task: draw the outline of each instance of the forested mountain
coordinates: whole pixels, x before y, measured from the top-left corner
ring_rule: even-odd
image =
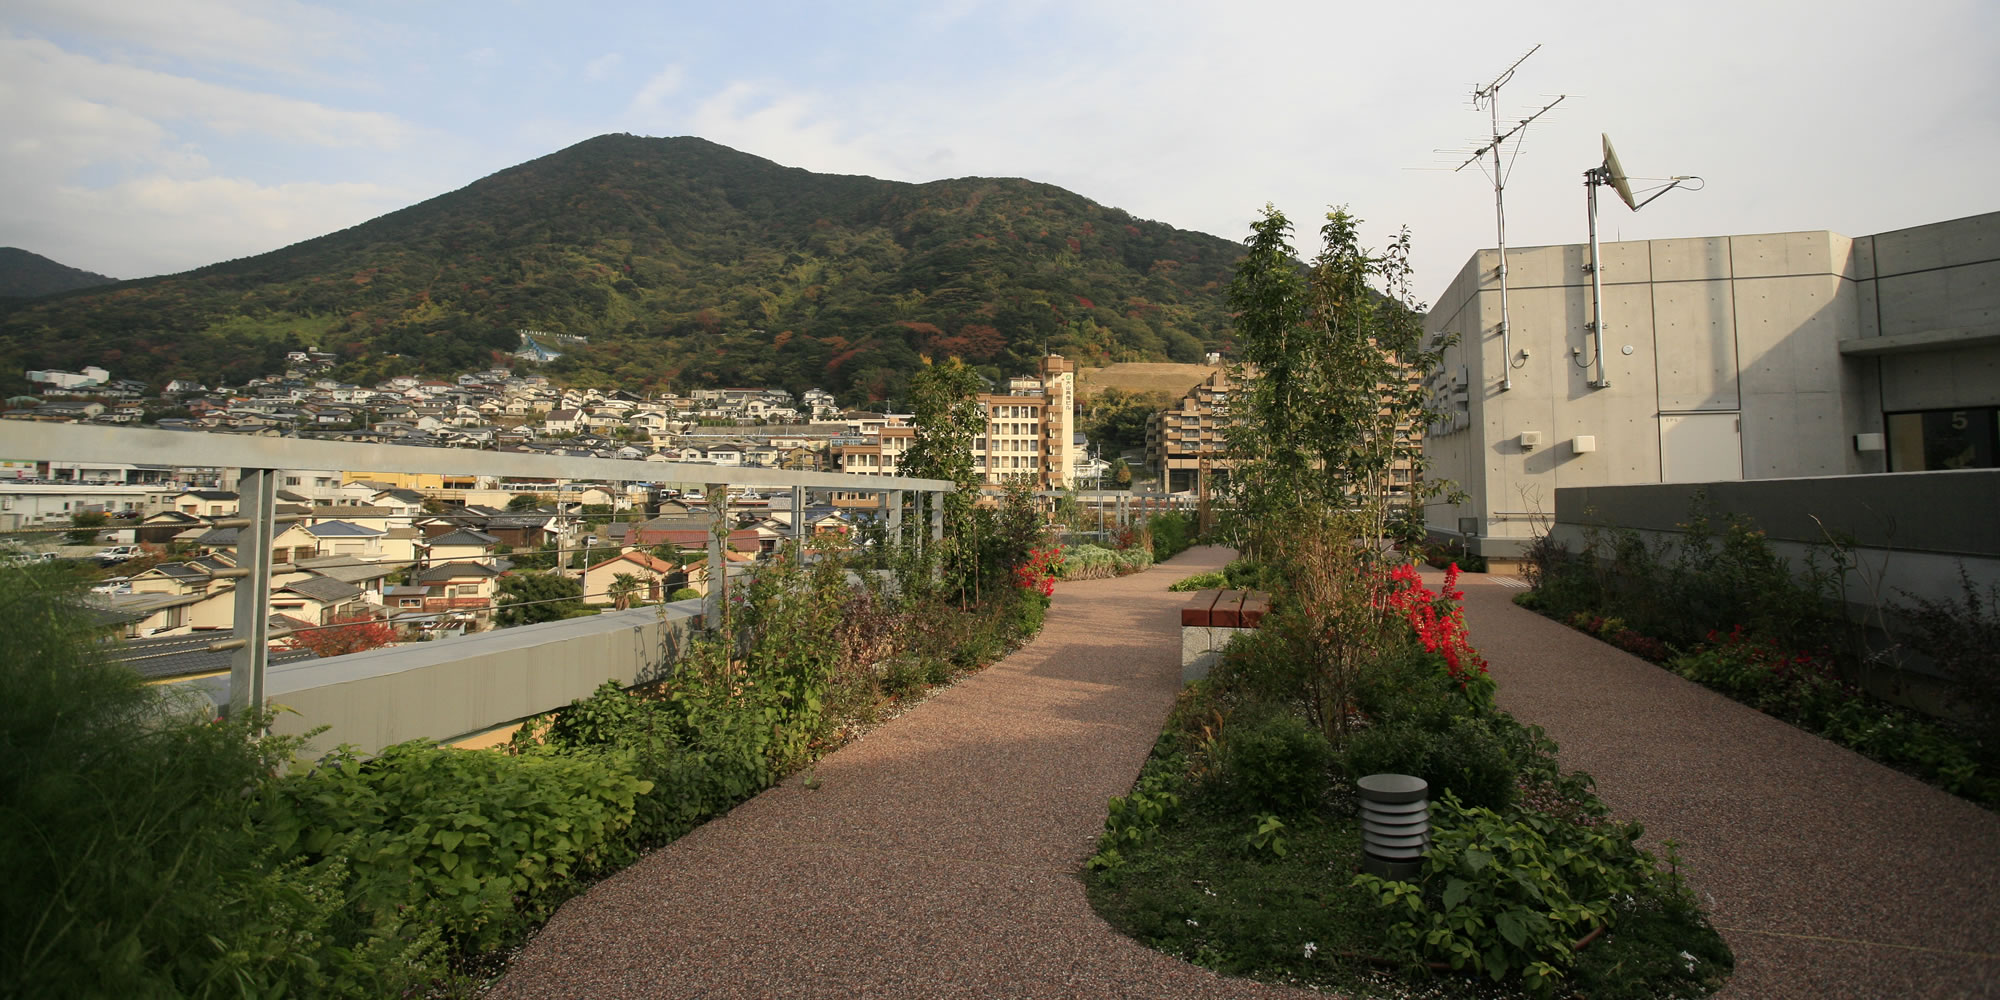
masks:
[[[402,372],[443,372],[485,366],[517,348],[519,329],[589,337],[589,346],[549,342],[566,355],[543,370],[573,383],[683,389],[715,384],[829,388],[851,403],[896,398],[920,354],[957,355],[995,376],[1027,371],[1038,354],[1052,350],[1087,364],[1121,361],[1197,361],[1226,334],[1225,289],[1242,247],[1226,240],[1137,219],[1057,187],[1018,179],[972,178],[913,184],[789,168],[703,140],[606,135],[495,174],[471,185],[352,228],[261,255],[103,290],[0,305],[0,374],[15,377],[25,368],[102,364],[123,378],[234,380],[280,368],[283,352],[311,346],[339,355],[339,377],[364,382]]]
[[[16,247],[0,247],[0,297],[36,297],[113,283],[116,279],[64,265],[41,255]]]

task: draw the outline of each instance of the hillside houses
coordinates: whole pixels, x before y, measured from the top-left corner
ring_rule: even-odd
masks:
[[[618,390],[557,387],[545,377],[492,368],[441,379],[396,375],[369,387],[329,378],[333,356],[308,350],[290,354],[285,372],[252,379],[239,386],[209,386],[183,379],[170,380],[158,395],[147,395],[147,386],[113,378],[110,370],[92,365],[81,373],[38,371],[27,374],[43,386],[40,396],[11,399],[3,418],[50,422],[151,423],[163,429],[248,433],[440,447],[493,448],[742,467],[826,469],[828,441],[843,427],[865,433],[825,390],[810,389],[797,399],[783,389],[746,387],[695,390],[686,397],[668,393],[648,398]],[[316,472],[314,483],[294,474],[287,483],[313,502],[327,502],[338,481]]]

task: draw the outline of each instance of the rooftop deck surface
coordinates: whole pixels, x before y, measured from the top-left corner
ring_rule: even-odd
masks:
[[[490,997],[1035,997],[1287,997],[1308,993],[1216,976],[1133,943],[1094,915],[1077,874],[1102,826],[1105,798],[1129,790],[1179,687],[1178,607],[1186,597],[1163,589],[1171,580],[1222,566],[1230,552],[1200,547],[1140,575],[1059,585],[1043,634],[1025,647],[818,763],[816,790],[793,778],[649,856],[565,905],[519,957]],[[1513,587],[1472,574],[1463,579],[1471,638],[1491,662],[1502,706],[1560,741],[1565,765],[1589,770],[1618,815],[1645,823],[1650,844],[1677,839],[1688,874],[1738,958],[1738,972],[1720,996],[1735,998],[1946,998],[2000,996],[2000,817],[1719,696],[1609,646],[1512,605]]]

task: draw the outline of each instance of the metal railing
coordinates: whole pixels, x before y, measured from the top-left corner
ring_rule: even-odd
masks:
[[[699,484],[709,497],[726,498],[730,487],[787,488],[791,491],[792,533],[803,538],[807,489],[878,494],[878,507],[893,536],[902,532],[906,493],[945,493],[956,488],[947,480],[577,457],[102,426],[0,421],[0,454],[14,460],[139,463],[240,470],[238,514],[226,524],[241,525],[235,561],[247,580],[236,585],[232,638],[217,646],[233,647],[229,701],[233,713],[264,704],[270,638],[272,545],[280,525],[298,519],[276,515],[277,495],[284,470],[350,470],[377,473],[447,474],[601,483]],[[708,620],[713,621],[727,588],[727,566],[717,529],[725,525],[731,508],[724,502],[712,505],[708,546],[709,579],[724,584],[707,588]],[[931,514],[930,538],[941,537],[943,504],[924,504]]]

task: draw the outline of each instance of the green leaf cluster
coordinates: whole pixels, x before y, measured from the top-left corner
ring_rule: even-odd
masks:
[[[1635,846],[1638,825],[1576,825],[1534,812],[1503,812],[1462,805],[1449,793],[1432,805],[1432,841],[1419,882],[1402,882],[1362,873],[1355,882],[1375,893],[1383,905],[1402,918],[1391,926],[1390,945],[1411,958],[1435,958],[1499,981],[1516,975],[1537,995],[1552,995],[1575,960],[1578,939],[1617,920],[1615,901],[1645,892],[1657,869],[1654,857]]]
[[[352,874],[351,904],[380,923],[400,922],[411,908],[423,911],[461,949],[477,952],[495,948],[526,919],[540,918],[567,881],[610,862],[633,819],[635,799],[653,786],[636,776],[632,759],[615,755],[539,753],[511,757],[493,752],[458,750],[419,741],[389,746],[370,759],[347,747],[337,749],[304,775],[278,784],[260,820],[260,829],[282,856],[295,851],[308,864],[339,858]]]

